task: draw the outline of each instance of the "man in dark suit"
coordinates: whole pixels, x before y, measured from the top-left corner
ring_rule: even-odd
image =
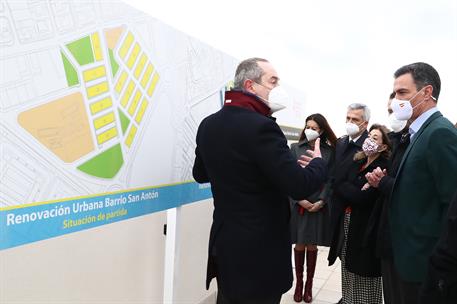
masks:
[[[365,104],[359,103],[353,103],[348,106],[346,117],[346,135],[338,139],[335,152],[335,163],[339,164],[349,158],[352,159],[355,153],[362,150],[362,145],[368,135],[367,130],[370,118],[370,109]]]
[[[353,103],[348,106],[346,117],[346,131],[347,135],[340,137],[337,141],[335,149],[335,157],[333,162],[334,164],[331,174],[331,183],[332,185],[336,177],[346,169],[341,165],[352,160],[355,153],[362,150],[363,143],[368,136],[367,129],[370,117],[370,109],[365,104],[359,103]],[[335,204],[332,202],[330,206],[331,208],[331,223],[333,227],[332,230],[336,229],[340,222],[340,218],[344,212],[344,207],[339,204]],[[335,261],[336,256],[331,255],[329,256],[330,266]],[[339,254],[339,251],[334,253]]]
[[[409,120],[410,143],[399,166],[392,191],[389,214],[390,227],[393,255],[393,263],[394,275],[400,286],[397,298],[401,299],[401,303],[417,303],[419,288],[425,277],[428,260],[443,228],[449,204],[455,191],[457,183],[457,129],[437,110],[437,103],[440,91],[440,79],[436,70],[428,64],[419,62],[404,66],[397,70],[394,75],[394,91],[396,95],[391,104],[392,109],[397,119],[404,120]]]
[[[275,92],[279,86],[279,78],[274,68],[268,61],[258,58],[251,58],[240,63],[236,72],[233,91],[227,91],[225,95],[225,103],[222,109],[204,119],[198,128],[196,154],[193,170],[193,176],[197,182],[210,182],[214,200],[213,222],[210,233],[207,281],[207,289],[212,278],[216,276],[218,287],[217,303],[279,303],[282,294],[292,287],[291,248],[289,222],[290,213],[288,196],[298,200],[303,199],[320,188],[326,177],[326,163],[320,158],[319,143],[314,151],[310,151],[311,157],[304,156],[304,162],[299,165],[291,153],[284,135],[277,124],[270,116],[273,111],[280,108],[279,100],[275,100],[275,96],[284,96]]]
[[[393,148],[386,171],[378,167],[372,173],[367,173],[366,177],[371,187],[378,188],[383,195],[377,202],[375,209],[370,218],[371,226],[366,232],[367,243],[375,240],[376,244],[376,254],[381,260],[381,270],[384,302],[387,304],[401,304],[403,300],[398,296],[400,283],[396,281],[397,277],[393,268],[393,258],[392,247],[390,237],[389,215],[390,197],[397,173],[399,167],[409,143],[409,128],[408,121],[401,121],[394,118],[391,103],[395,96],[394,92],[389,96],[388,109],[392,131],[389,135]]]
[[[427,275],[421,290],[420,300],[420,304],[434,303],[435,304],[453,304],[457,303],[457,191],[448,211],[447,221],[439,239],[438,243],[433,252],[429,261],[429,265]]]
[[[346,117],[346,135],[338,139],[336,144],[335,153],[334,165],[330,182],[332,187],[338,177],[344,175],[346,168],[345,164],[352,162],[355,153],[362,150],[363,143],[368,136],[367,129],[370,117],[370,110],[365,104],[359,103],[353,103],[348,106]],[[344,203],[332,198],[329,207],[330,205],[332,240],[328,258],[329,265],[333,264],[338,256],[341,258],[341,253],[344,240],[348,236],[344,234],[343,220],[347,219],[346,224],[349,225],[349,210],[346,212]],[[343,261],[341,266],[342,270],[343,282],[346,271]],[[342,303],[341,299],[338,303]]]

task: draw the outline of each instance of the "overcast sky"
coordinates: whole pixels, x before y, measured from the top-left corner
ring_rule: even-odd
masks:
[[[435,67],[441,76],[442,86],[438,107],[454,124],[457,120],[457,0],[391,0],[375,1],[347,0],[343,1],[303,0],[262,1],[256,0],[209,1],[205,0],[180,1],[176,0],[157,1],[145,0],[128,0],[129,4],[141,9],[156,18],[240,60],[253,56],[267,58],[276,68],[283,81],[303,91],[306,95],[306,114],[319,112],[325,115],[340,136],[344,131],[346,106],[353,102],[364,102],[372,108],[372,122],[387,123],[386,106],[387,98],[392,89],[394,71],[403,65],[423,60]]]

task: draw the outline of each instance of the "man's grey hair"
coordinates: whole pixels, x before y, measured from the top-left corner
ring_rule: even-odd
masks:
[[[264,72],[257,63],[260,62],[268,62],[266,59],[253,57],[255,58],[250,58],[243,61],[239,64],[236,70],[234,82],[234,89],[238,90],[242,90],[245,80],[249,79],[260,84],[261,80],[262,75],[263,76]]]
[[[362,109],[363,111],[363,119],[368,122],[370,120],[370,116],[371,112],[368,106],[362,103],[353,103],[348,106],[348,111],[351,110],[358,110]]]

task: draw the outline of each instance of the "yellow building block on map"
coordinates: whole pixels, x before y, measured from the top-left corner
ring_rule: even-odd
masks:
[[[93,86],[87,88],[87,92],[88,98],[92,98],[107,92],[108,90],[108,84],[105,80],[105,82],[103,82]]]
[[[127,65],[129,69],[131,69],[136,61],[137,58],[141,50],[141,49],[138,43],[135,43],[135,44],[131,53],[127,61]]]
[[[121,99],[121,105],[125,108],[128,103],[129,100],[133,92],[135,85],[133,81],[134,80],[130,80],[129,84],[128,84],[123,96]]]
[[[92,115],[96,114],[112,106],[112,101],[110,96],[99,101],[97,101],[91,104],[90,107],[90,108]]]
[[[128,112],[130,115],[131,117],[134,114],[140,99],[141,99],[142,95],[141,91],[138,88],[137,90],[132,101],[128,110]]]
[[[100,66],[84,71],[83,74],[83,78],[85,82],[88,82],[105,76],[106,74],[106,70],[104,66]]]
[[[119,56],[123,59],[124,59],[133,42],[134,38],[131,32],[128,32],[128,33],[123,43],[120,48],[119,52]]]
[[[103,59],[102,51],[100,43],[100,40],[98,32],[91,34],[92,45],[93,47],[94,56],[96,61],[99,61]]]
[[[127,137],[125,141],[126,146],[129,147],[130,147],[137,132],[137,128],[136,126],[132,124]]]
[[[105,126],[114,122],[115,118],[114,113],[112,112],[109,113],[104,115],[94,120],[94,126],[97,130]]]
[[[147,93],[149,97],[151,97],[155,89],[156,85],[159,80],[160,77],[159,77],[158,73],[155,73],[151,82],[151,83],[148,88]]]
[[[148,100],[145,98],[143,98],[143,99],[137,114],[135,118],[135,122],[136,120],[137,124],[141,124],[140,123],[143,117],[145,112],[148,105]]]
[[[97,140],[99,144],[102,144],[107,141],[117,136],[117,131],[116,127],[114,127],[98,135],[97,136]]]
[[[135,69],[134,74],[135,78],[138,79],[142,72],[144,67],[147,60],[147,57],[143,52],[142,55],[141,55],[138,63]]]
[[[128,74],[124,71],[123,70],[115,86],[115,91],[119,94],[122,90],[123,88],[128,75]]]
[[[143,88],[146,88],[146,86],[149,80],[154,69],[153,65],[150,62],[147,66],[146,70],[140,82]]]

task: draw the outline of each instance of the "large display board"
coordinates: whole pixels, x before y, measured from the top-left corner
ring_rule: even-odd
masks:
[[[226,86],[232,79],[238,60],[204,44],[119,1],[56,1],[23,1],[7,0],[0,3],[0,250],[143,215],[171,208],[211,197],[210,186],[193,183],[191,172],[194,156],[196,130],[201,120],[221,107]],[[287,88],[292,97],[289,107],[278,113],[278,123],[286,126],[286,135],[296,138],[297,128],[303,124],[305,99],[297,89]]]
[[[0,250],[158,211],[211,197],[209,185],[199,185],[192,181],[191,171],[194,155],[196,129],[202,118],[220,108],[225,85],[233,78],[236,60],[118,1],[1,1],[0,6],[0,22],[2,30],[0,44]]]

